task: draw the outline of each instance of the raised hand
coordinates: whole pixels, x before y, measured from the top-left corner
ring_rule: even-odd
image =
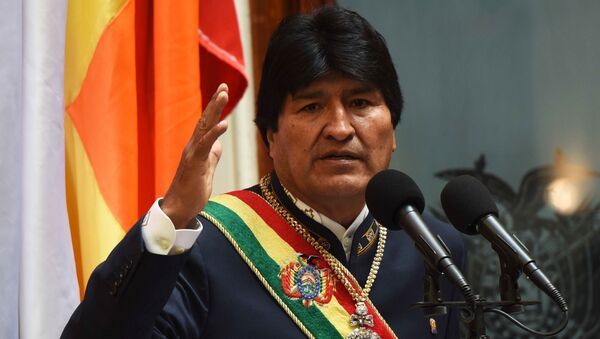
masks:
[[[219,121],[222,111],[228,100],[228,88],[226,84],[221,84],[211,99],[196,126],[193,133],[184,150],[174,178],[160,206],[174,224],[176,229],[186,228],[197,214],[203,209],[211,195],[214,171],[222,153],[222,147],[217,138],[227,130],[227,121]]]

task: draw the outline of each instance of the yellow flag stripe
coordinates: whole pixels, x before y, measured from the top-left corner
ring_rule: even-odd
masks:
[[[74,246],[79,252],[75,254],[78,260],[78,271],[81,290],[87,283],[88,278],[96,266],[103,261],[114,247],[124,236],[124,231],[117,221],[105,202],[97,184],[92,167],[85,151],[79,135],[68,114],[65,114],[66,160],[67,204],[70,211],[75,213],[69,213],[71,231],[79,237],[73,241],[79,243]]]
[[[69,106],[77,96],[80,89],[97,44],[105,29],[123,7],[128,0],[70,0],[68,4],[67,24],[66,31],[65,66],[64,84],[65,82],[65,106]]]

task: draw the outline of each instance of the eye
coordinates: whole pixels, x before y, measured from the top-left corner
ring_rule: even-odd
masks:
[[[320,107],[320,105],[316,103],[311,103],[307,105],[306,105],[303,107],[302,107],[301,111],[312,113],[312,112],[316,112]]]
[[[371,102],[365,99],[359,98],[355,99],[354,98],[351,102],[351,107],[358,108],[363,108],[367,107],[371,105]]]

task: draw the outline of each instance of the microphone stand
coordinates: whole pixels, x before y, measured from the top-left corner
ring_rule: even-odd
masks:
[[[500,264],[500,271],[499,284],[501,300],[506,301],[513,302],[513,304],[502,306],[502,310],[507,313],[520,313],[524,311],[524,306],[519,303],[521,300],[518,283],[518,279],[521,273],[515,266],[511,264],[510,257],[505,254],[502,250],[495,245],[492,245],[493,249],[497,252]]]
[[[490,339],[486,332],[484,314],[484,307],[479,295],[476,295],[475,303],[472,304],[472,308],[468,309],[470,313],[461,313],[461,319],[468,324],[469,332],[469,339]]]
[[[568,323],[568,310],[563,309],[564,319],[558,328],[552,331],[544,332],[531,329],[511,316],[510,313],[519,313],[525,311],[525,306],[539,304],[539,301],[523,301],[520,295],[518,282],[521,272],[511,261],[511,257],[493,245],[498,255],[500,264],[500,273],[499,282],[501,301],[487,301],[476,294],[472,301],[452,301],[446,302],[442,301],[439,285],[439,278],[440,274],[426,259],[424,286],[424,301],[412,306],[422,308],[426,316],[442,315],[447,313],[447,307],[458,307],[461,311],[461,320],[467,325],[469,332],[468,339],[492,339],[486,334],[485,313],[496,313],[505,317],[514,324],[528,332],[541,336],[552,336],[562,331]],[[555,304],[561,306],[554,297]]]
[[[474,302],[457,301],[441,302],[419,302],[412,306],[423,308],[426,310],[438,306],[449,307],[460,307],[461,311],[461,320],[467,324],[469,331],[468,339],[491,339],[491,337],[487,335],[484,314],[498,307],[511,307],[517,305],[521,307],[529,305],[539,304],[539,301],[487,301],[476,294]]]
[[[518,282],[521,272],[513,263],[510,256],[494,244],[493,249],[497,252],[500,264],[500,273],[499,282],[501,301],[487,301],[476,294],[472,301],[456,301],[444,302],[441,298],[441,294],[439,286],[439,278],[440,274],[431,263],[425,260],[424,297],[424,301],[412,306],[422,308],[426,317],[447,314],[447,307],[459,307],[461,311],[461,319],[467,326],[469,330],[468,339],[492,339],[486,334],[485,313],[497,313],[505,317],[513,323],[530,333],[542,336],[552,336],[562,331],[568,323],[568,312],[564,310],[564,322],[556,329],[549,332],[542,332],[531,329],[521,323],[509,314],[518,313],[525,311],[525,306],[539,304],[539,301],[523,301],[520,295]],[[558,305],[557,301],[553,299]]]
[[[439,304],[443,301],[441,297],[441,292],[439,286],[439,271],[437,270],[426,260],[425,263],[424,292],[424,303],[430,303],[434,306],[428,307],[423,307],[423,311],[426,317],[430,317],[447,314],[447,307]]]

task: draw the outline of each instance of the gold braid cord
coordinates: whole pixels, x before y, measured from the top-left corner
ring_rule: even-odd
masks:
[[[355,303],[363,302],[369,304],[374,311],[378,318],[382,320],[386,328],[397,338],[392,330],[368,297],[378,272],[383,256],[387,234],[387,229],[379,224],[377,224],[380,231],[376,252],[364,288],[361,288],[358,282],[342,263],[324,248],[309,232],[306,227],[296,220],[278,201],[271,187],[271,175],[269,174],[260,179],[260,186],[261,192],[265,199],[282,218],[300,235],[312,246],[316,249],[325,260],[334,272],[337,279],[341,281],[351,296]]]

